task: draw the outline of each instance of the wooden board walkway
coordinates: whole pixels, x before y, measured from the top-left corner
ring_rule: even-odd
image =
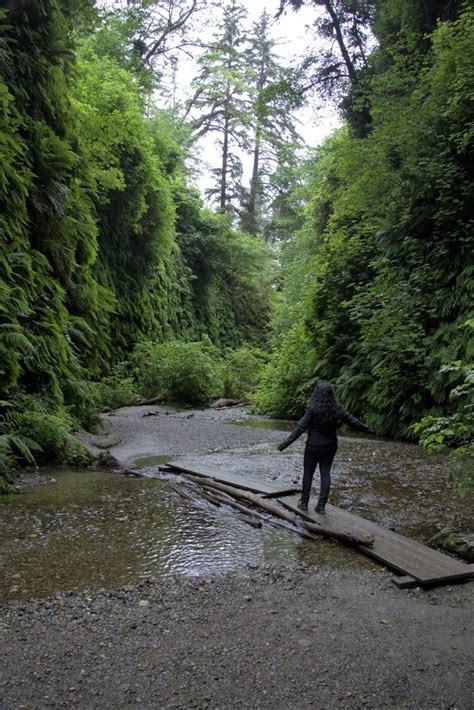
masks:
[[[410,578],[421,585],[427,585],[465,579],[474,578],[474,566],[464,563],[414,540],[349,512],[328,504],[326,508],[326,514],[318,514],[310,510],[304,517],[314,522],[319,522],[326,527],[333,527],[372,535],[374,539],[374,546],[356,545],[357,549]],[[298,495],[279,499],[284,506],[293,511],[297,512]],[[405,579],[403,586],[409,586],[410,581]]]
[[[166,466],[167,470],[182,472],[205,477],[255,493],[260,494],[265,498],[275,498],[288,509],[310,521],[324,525],[324,527],[366,534],[374,538],[373,546],[358,544],[354,546],[363,553],[374,558],[403,575],[393,580],[401,587],[437,584],[460,580],[474,579],[474,565],[463,563],[425,545],[347,511],[328,504],[325,515],[320,515],[311,510],[307,513],[302,513],[297,507],[299,488],[285,488],[264,480],[257,480],[231,473],[222,472],[216,468],[184,461],[171,461]]]
[[[281,486],[263,479],[261,480],[253,479],[236,474],[223,472],[216,468],[190,462],[173,460],[166,464],[167,467],[174,470],[186,472],[195,475],[210,478],[216,481],[230,485],[256,493],[260,493],[265,497],[272,498],[294,494],[299,491],[298,487]]]

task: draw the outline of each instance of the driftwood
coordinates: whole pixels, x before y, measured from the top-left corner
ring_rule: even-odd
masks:
[[[204,498],[205,499],[213,505],[217,507],[220,507],[221,503],[216,497],[209,493],[201,489],[200,493]]]
[[[361,544],[371,546],[374,544],[374,539],[371,535],[358,532],[353,532],[349,530],[342,530],[326,528],[318,523],[313,523],[302,519],[302,524],[306,530],[317,535],[321,535],[331,537],[350,544]],[[321,532],[324,528],[325,532]]]
[[[134,403],[135,406],[141,406],[157,404],[164,402],[166,399],[166,395],[162,394],[159,394],[154,397],[146,399],[141,399]]]
[[[318,536],[334,538],[349,544],[360,544],[369,545],[373,544],[373,537],[358,533],[354,533],[350,531],[328,528],[323,525],[307,522],[300,517],[286,510],[277,503],[246,490],[240,489],[209,479],[181,472],[187,478],[201,486],[218,490],[234,498],[245,500],[257,507],[262,508],[274,516],[292,524],[297,530],[300,525],[309,533]]]
[[[234,399],[222,398],[216,400],[210,404],[210,408],[221,408],[234,407],[249,403],[244,399]]]
[[[97,468],[105,469],[110,472],[129,476],[140,477],[148,477],[136,468],[127,465],[123,462],[120,461],[110,453],[110,451],[100,452],[96,459],[95,464]]]
[[[196,497],[191,495],[186,491],[182,489],[180,489],[168,482],[169,487],[182,498],[188,500],[196,501],[197,499]]]
[[[258,511],[252,510],[245,506],[236,502],[231,496],[221,492],[217,492],[213,489],[214,493],[208,493],[204,497],[212,502],[227,505],[237,510],[246,516],[246,522],[256,527],[262,527],[262,523],[264,522],[278,528],[293,532],[306,539],[319,540],[320,536],[315,535],[298,526],[279,519],[275,519]],[[203,482],[201,488],[205,487]],[[239,519],[243,519],[240,515]]]
[[[216,493],[215,491],[211,494],[207,495],[220,504],[224,504],[229,506],[251,517],[257,518],[261,518],[264,516],[262,514],[252,510],[245,506],[237,502],[230,496],[226,494],[222,493]]]
[[[245,515],[237,515],[238,519],[250,525],[255,528],[259,528],[258,529],[262,528],[262,521],[256,519],[252,517]]]

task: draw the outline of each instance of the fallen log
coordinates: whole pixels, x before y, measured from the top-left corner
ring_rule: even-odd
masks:
[[[196,501],[197,499],[196,497],[191,495],[186,491],[175,486],[168,482],[169,487],[182,498],[187,500]]]
[[[204,491],[200,491],[201,496],[206,500],[216,507],[220,507],[221,503],[215,496]]]
[[[263,509],[275,516],[295,525],[295,527],[300,525],[309,533],[320,536],[334,538],[348,544],[360,544],[369,545],[373,544],[373,538],[367,535],[356,533],[350,531],[328,528],[318,523],[310,523],[293,514],[286,510],[281,506],[268,499],[263,498],[254,493],[209,479],[192,475],[185,472],[180,472],[188,479],[199,485],[217,490],[227,494],[233,498],[242,499],[251,503],[255,506]]]
[[[241,514],[237,516],[239,520],[248,524],[255,528],[259,528],[258,529],[262,528],[262,521],[259,520],[249,516]]]
[[[273,502],[267,499],[262,498],[254,493],[209,479],[184,472],[180,472],[188,479],[201,486],[212,488],[227,494],[233,498],[246,500],[256,506],[262,508],[273,515],[284,519],[290,522],[295,522],[296,516],[290,513]]]
[[[253,519],[254,523],[248,522],[256,527],[262,527],[262,523],[264,522],[281,529],[295,533],[304,539],[315,540],[320,540],[320,536],[313,534],[297,525],[278,519],[273,518],[260,512],[256,511],[236,502],[231,496],[222,492],[215,492],[213,488],[213,494],[208,493],[205,497],[219,504],[227,505],[246,515],[248,519]],[[205,487],[203,482],[201,487]]]
[[[162,394],[159,394],[154,397],[146,399],[145,398],[141,399],[140,399],[134,403],[134,406],[143,406],[150,405],[159,404],[165,401],[166,401],[166,395]]]
[[[240,405],[249,403],[245,399],[241,398],[239,399],[221,398],[212,402],[209,406],[211,408],[224,408],[240,406]]]
[[[256,511],[253,511],[247,507],[243,505],[238,503],[232,498],[226,494],[220,493],[221,494],[212,493],[212,498],[217,501],[221,504],[227,505],[249,516],[257,518],[263,518],[264,516]]]

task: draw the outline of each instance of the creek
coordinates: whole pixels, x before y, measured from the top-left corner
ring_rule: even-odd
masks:
[[[101,471],[57,469],[42,472],[52,481],[26,489],[22,494],[0,498],[0,530],[2,555],[0,563],[0,599],[43,597],[58,591],[89,588],[111,589],[134,584],[149,577],[160,578],[175,575],[211,575],[263,564],[354,566],[375,567],[374,563],[356,552],[332,541],[310,542],[268,526],[256,530],[239,519],[235,512],[226,507],[217,508],[204,501],[196,503],[181,499],[168,484],[179,485],[179,477],[159,473],[157,466],[176,455],[145,453],[133,458],[149,478],[132,478]],[[456,500],[449,491],[441,460],[430,459],[416,446],[371,439],[342,437],[333,475],[334,484],[331,502],[424,541],[449,519],[466,528],[469,524],[469,506]],[[267,431],[277,441],[288,424],[252,417],[226,419],[223,414],[219,425],[228,431],[257,431],[262,441],[236,441],[237,446],[190,455],[197,461],[283,482],[298,482],[304,441],[299,440],[288,455],[279,454],[267,439]],[[191,425],[205,430],[209,417],[202,413]]]

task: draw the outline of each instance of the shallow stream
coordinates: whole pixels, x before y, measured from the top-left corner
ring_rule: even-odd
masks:
[[[266,563],[375,566],[374,562],[332,541],[307,542],[291,534],[266,525],[261,529],[253,529],[228,507],[216,508],[204,500],[196,502],[182,499],[169,485],[182,485],[181,478],[158,473],[158,465],[173,457],[162,454],[135,457],[135,461],[151,478],[138,479],[105,472],[57,469],[46,472],[54,480],[28,489],[21,494],[0,499],[0,599],[40,597],[62,590],[89,588],[115,588],[136,583],[148,577],[157,578],[176,574],[208,575]],[[449,494],[441,463],[428,459],[417,447],[367,439],[342,438],[333,476],[334,484],[331,502],[424,541],[450,518],[467,527],[470,513]],[[260,442],[185,457],[229,470],[288,483],[298,481],[303,442],[297,442],[289,456],[281,456],[266,439]],[[226,428],[235,425],[273,430],[290,428],[288,423],[275,423],[258,417],[224,422]]]

